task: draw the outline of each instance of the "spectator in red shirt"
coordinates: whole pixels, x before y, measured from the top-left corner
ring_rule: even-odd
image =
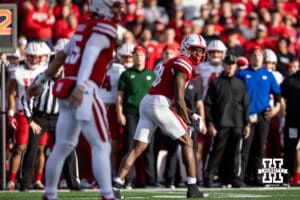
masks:
[[[70,11],[76,16],[77,20],[79,20],[81,16],[80,9],[78,5],[72,3],[72,0],[58,0],[59,3],[55,5],[54,10],[53,8],[53,13],[56,19],[64,18],[63,13],[64,6],[65,7],[69,7]]]
[[[147,52],[146,67],[151,70],[155,69],[154,68],[155,61],[157,60],[156,45],[156,44],[152,42],[152,36],[151,32],[149,28],[145,28],[142,32],[140,38],[140,44],[144,46],[146,48]]]
[[[62,17],[60,19],[56,20],[54,28],[55,38],[56,41],[61,38],[71,38],[75,31],[78,24],[78,21],[74,13],[71,11],[69,6],[63,6],[61,12],[62,12],[61,15]]]
[[[251,50],[254,46],[258,46],[262,48],[262,49],[269,46],[267,38],[267,29],[265,25],[261,24],[260,23],[257,27],[256,36],[255,38],[249,41],[245,42],[245,48],[246,52],[250,52],[250,48]],[[248,54],[247,56],[249,56]]]
[[[48,45],[48,46],[52,48],[53,44],[52,40],[53,34],[52,30],[55,20],[55,18],[53,14],[49,9],[49,5],[47,1],[45,0],[36,0],[32,1],[25,1],[23,5],[24,9],[23,29],[23,33],[27,38],[29,43],[30,42],[36,40],[40,40],[45,41]]]

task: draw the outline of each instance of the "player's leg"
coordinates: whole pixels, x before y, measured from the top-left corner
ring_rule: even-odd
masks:
[[[29,132],[29,128],[27,120],[25,116],[21,111],[17,115],[18,124],[19,124],[15,134],[15,143],[12,152],[10,164],[10,170],[9,181],[7,185],[8,190],[13,190],[15,187],[16,176],[18,171],[20,167],[22,157],[25,150],[28,142]]]
[[[199,191],[197,186],[196,169],[195,157],[193,147],[193,142],[188,133],[187,127],[183,121],[178,115],[177,113],[170,109],[166,102],[166,106],[157,108],[160,111],[152,114],[155,116],[155,120],[160,128],[161,128],[163,132],[167,134],[174,139],[178,139],[182,145],[182,150],[183,158],[185,165],[187,173],[187,179],[188,187],[187,198],[200,198],[206,196],[205,194]]]
[[[39,141],[37,156],[36,165],[36,171],[35,178],[34,189],[44,189],[44,185],[42,182],[43,175],[45,163],[45,147],[47,143],[48,139],[48,132],[45,132],[41,137]]]
[[[80,133],[80,126],[77,122],[74,117],[74,113],[72,109],[69,109],[67,101],[60,101],[60,112],[57,123],[56,132],[56,140],[54,145],[53,150],[48,159],[46,165],[46,183],[45,194],[49,200],[57,199],[57,187],[63,166],[66,158],[72,151],[78,142],[78,138]]]
[[[85,138],[90,145],[92,150],[92,167],[93,173],[101,189],[101,194],[104,198],[109,199],[114,198],[113,189],[112,191],[111,170],[110,158],[111,148],[111,139],[106,112],[104,105],[96,94],[93,98],[92,109],[92,119],[88,122],[81,122],[82,132]],[[101,166],[101,170],[99,170],[99,166]]]

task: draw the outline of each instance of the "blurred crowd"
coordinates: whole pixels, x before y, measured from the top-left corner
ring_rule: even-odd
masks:
[[[118,26],[118,32],[117,47],[114,62],[125,65],[133,65],[134,61],[130,60],[134,46],[139,45],[144,46],[146,56],[145,65],[148,70],[157,72],[160,64],[171,54],[178,55],[180,51],[180,44],[185,35],[192,33],[201,34],[208,45],[207,61],[218,57],[212,54],[219,54],[219,60],[230,54],[237,57],[237,63],[241,69],[250,65],[249,52],[254,47],[271,50],[275,53],[276,65],[271,71],[278,71],[282,80],[299,70],[300,54],[300,0],[177,0],[125,0],[124,14],[121,22]],[[17,49],[15,53],[1,54],[1,62],[7,64],[7,84],[10,78],[13,68],[26,61],[26,47],[30,42],[41,41],[48,45],[48,50],[41,54],[47,56],[46,61],[47,63],[54,51],[55,44],[61,39],[70,39],[75,32],[79,21],[90,16],[88,10],[89,0],[3,0],[2,3],[16,3],[18,7],[18,38]],[[90,152],[88,145],[82,137],[77,149],[79,161],[79,176],[82,188],[92,188],[97,187],[91,173],[91,166],[89,166]],[[281,113],[274,125],[270,130],[270,135],[276,134],[279,139],[272,143],[267,144],[266,157],[283,158],[283,138],[284,114]],[[117,128],[119,133],[113,139],[112,169],[117,170],[119,165],[127,135],[123,133],[125,124],[119,119],[110,128]],[[205,161],[209,147],[202,135],[198,134],[195,140],[198,144],[195,152],[199,167],[198,172],[199,183],[202,184]],[[147,182],[143,170],[144,161],[136,163],[136,176],[133,183],[128,183],[128,188],[133,187],[147,186]],[[7,172],[10,173],[11,169],[10,156],[13,152],[14,142],[13,135],[15,131],[13,127],[9,127],[7,135]],[[206,77],[204,70],[196,72],[203,78],[197,81],[201,84],[202,98],[203,100],[208,86],[202,83],[209,82],[221,73],[222,68]],[[160,150],[166,149],[166,143],[162,145],[160,139],[155,139],[153,154],[155,167],[161,166],[157,164]],[[148,186],[161,187],[158,183],[164,180],[157,178],[161,172],[157,168],[153,175],[155,179]],[[184,180],[179,172],[173,183],[167,185],[172,187],[175,183],[178,188]],[[15,184],[7,189],[15,189],[18,179],[16,170],[13,180],[8,174],[9,181]],[[46,156],[51,150],[52,142],[48,142],[44,151]],[[125,44],[132,44],[131,51],[123,49]],[[67,187],[62,176],[61,188]],[[38,184],[36,188],[43,189],[43,184]],[[39,183],[43,182],[42,175],[39,175]],[[214,45],[210,44],[216,41],[220,41]],[[297,138],[299,139],[300,133],[297,133]],[[213,67],[213,64],[204,67]],[[295,156],[289,158],[294,160]],[[104,88],[109,86],[104,84]],[[119,117],[115,115],[115,120]]]

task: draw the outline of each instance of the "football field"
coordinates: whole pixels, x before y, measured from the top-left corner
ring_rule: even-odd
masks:
[[[300,200],[300,187],[284,188],[272,187],[270,188],[253,188],[231,189],[218,189],[214,188],[210,189],[206,189],[201,188],[201,190],[209,194],[209,198],[205,199],[216,199],[237,200],[241,199],[266,200]],[[186,189],[134,189],[132,190],[123,190],[121,195],[124,195],[125,199],[132,200],[169,200],[186,199]],[[59,200],[99,200],[99,196],[97,190],[85,190],[77,192],[71,192],[67,190],[59,191]],[[12,192],[0,192],[0,200],[41,200],[42,195],[42,191],[33,191],[27,192],[20,192],[16,191]]]

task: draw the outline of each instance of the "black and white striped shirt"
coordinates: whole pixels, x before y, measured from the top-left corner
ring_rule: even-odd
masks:
[[[31,98],[29,102],[27,101],[26,92],[22,97],[22,103],[24,111],[25,114],[29,122],[32,121],[32,116],[34,115],[38,115],[53,116],[58,115],[59,109],[58,100],[57,98],[53,96],[52,89],[55,81],[56,80],[53,79],[46,81],[43,86],[42,93],[39,97],[35,97]],[[39,75],[35,78],[35,79],[32,84],[34,84],[36,79]]]

